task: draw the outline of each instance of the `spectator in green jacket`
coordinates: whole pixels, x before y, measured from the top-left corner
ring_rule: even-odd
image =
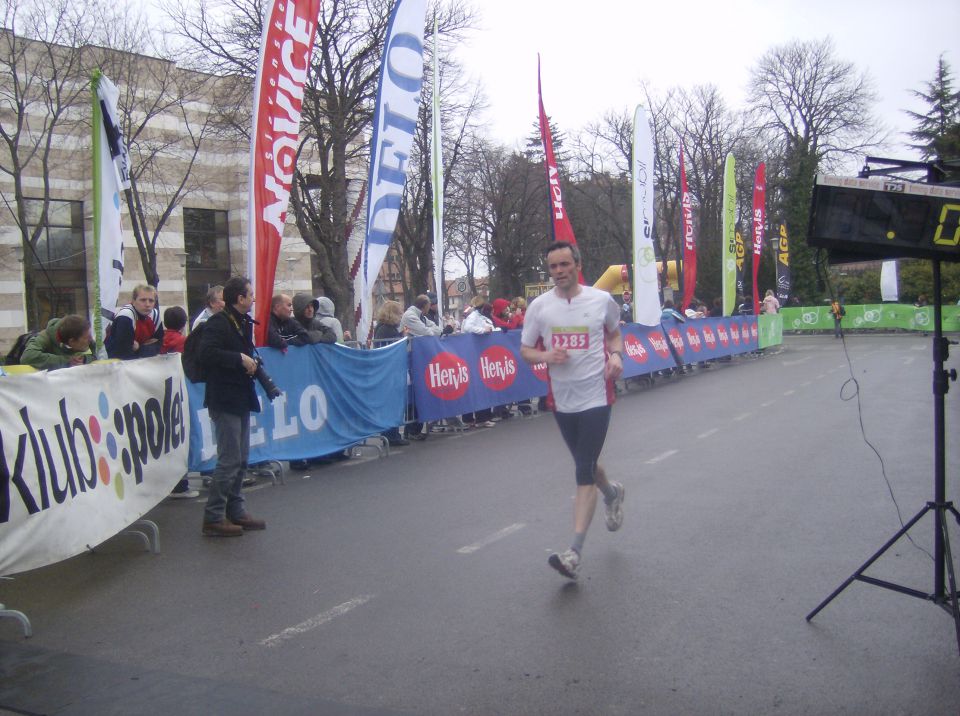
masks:
[[[21,358],[21,363],[30,365],[39,370],[51,370],[85,364],[93,361],[95,357],[91,347],[92,339],[89,320],[79,315],[72,314],[64,317],[51,319],[46,328],[28,341]]]

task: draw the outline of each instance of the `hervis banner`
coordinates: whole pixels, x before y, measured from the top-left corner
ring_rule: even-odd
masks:
[[[0,379],[0,575],[20,572],[64,560],[106,540],[144,515],[168,495],[187,470],[189,410],[179,354],[141,360],[83,366]]]

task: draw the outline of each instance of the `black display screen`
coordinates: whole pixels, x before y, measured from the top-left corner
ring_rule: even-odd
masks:
[[[808,243],[812,246],[828,248],[839,257],[846,254],[849,260],[908,257],[960,261],[960,189],[931,185],[920,185],[847,178],[818,177],[814,190]]]

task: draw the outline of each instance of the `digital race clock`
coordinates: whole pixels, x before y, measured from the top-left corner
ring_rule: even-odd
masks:
[[[922,184],[878,178],[866,179],[818,175],[814,187],[808,238],[809,245],[829,249],[831,262],[907,257],[952,261],[960,261],[960,188],[934,184]]]

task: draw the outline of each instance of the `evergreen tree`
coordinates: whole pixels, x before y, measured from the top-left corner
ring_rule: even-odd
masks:
[[[905,110],[906,114],[914,120],[917,129],[908,133],[915,143],[909,146],[919,151],[924,159],[947,159],[960,158],[960,91],[954,91],[952,73],[942,54],[938,60],[937,68],[933,80],[924,84],[925,90],[910,90],[914,96],[924,101],[930,107],[926,113],[921,113]]]

